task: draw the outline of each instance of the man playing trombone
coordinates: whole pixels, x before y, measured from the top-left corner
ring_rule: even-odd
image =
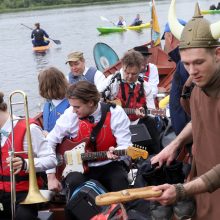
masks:
[[[27,197],[29,186],[29,182],[31,178],[31,174],[28,173],[32,163],[33,163],[37,172],[41,172],[56,166],[56,157],[53,151],[47,147],[47,142],[43,134],[41,129],[34,120],[28,119],[25,120],[13,115],[13,123],[11,123],[10,113],[8,111],[7,105],[3,99],[4,95],[1,91],[0,94],[0,141],[1,145],[0,150],[0,219],[14,219],[18,220],[22,219],[31,220],[37,219],[38,211],[36,203],[40,201],[34,201],[33,204],[25,205],[19,204]],[[32,137],[33,158],[27,157],[27,151],[29,147],[27,140],[31,140]],[[42,182],[40,176],[37,176],[37,181],[36,185],[41,186]],[[15,156],[13,158],[9,156],[13,148]],[[15,203],[15,216],[13,213],[12,203]],[[11,189],[11,184],[15,184],[14,193]],[[11,195],[16,193],[15,199],[13,202]],[[30,127],[28,129],[25,122],[30,123]],[[12,183],[11,179],[15,179],[15,183]],[[11,170],[15,173],[11,175],[10,170]],[[30,133],[28,138],[28,130]],[[14,176],[14,178],[10,177]]]

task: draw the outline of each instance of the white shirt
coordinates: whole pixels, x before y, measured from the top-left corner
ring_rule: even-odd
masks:
[[[152,91],[151,86],[148,82],[144,81],[144,90],[146,99],[147,107],[147,108],[154,109],[155,109],[155,105]],[[111,94],[111,98],[112,100],[115,99],[119,91],[120,86],[120,82],[116,80],[115,81],[115,82],[110,85]],[[123,70],[121,67],[120,72],[122,81],[124,79],[123,74]],[[137,80],[135,83],[136,85],[141,83]]]
[[[52,149],[51,147],[47,146],[47,141],[45,137],[42,132],[41,128],[35,124],[30,124],[30,129],[32,145],[34,159],[34,163],[36,171],[37,172],[41,172],[56,167],[57,163],[56,155]],[[1,129],[9,133],[10,134],[12,129],[10,117],[8,119]],[[24,151],[28,151],[27,133],[26,132],[24,139],[23,145],[24,147]],[[2,136],[1,146],[4,146],[5,142],[10,140],[8,138],[3,135]],[[14,128],[18,121],[18,120],[13,121]],[[25,159],[27,163],[27,171],[29,167],[28,164],[28,159]],[[14,116],[15,119],[19,119],[19,117]]]
[[[65,111],[56,122],[56,124],[52,131],[48,134],[47,138],[48,142],[48,145],[53,148],[55,153],[56,146],[57,144],[62,142],[63,138],[67,136],[74,138],[77,136],[79,125],[79,120],[77,116],[73,111],[73,107],[71,105],[69,108],[65,110]],[[126,149],[127,147],[132,145],[131,140],[131,135],[129,127],[130,125],[130,121],[123,109],[119,106],[114,107],[116,108],[111,107],[110,109],[111,115],[111,119],[110,124],[112,132],[116,139],[117,147],[118,145],[117,149]],[[99,102],[97,109],[96,110],[92,115],[95,119],[95,123],[101,120],[101,106]],[[54,168],[53,170],[48,170],[47,173],[55,173],[55,172]]]
[[[106,76],[101,72],[98,70],[97,70],[94,76],[94,83],[96,86],[99,92],[101,92],[106,88],[110,81],[112,77],[112,75],[111,73],[108,77],[104,77]],[[89,68],[87,67],[85,67],[85,69],[83,73],[84,77]]]
[[[155,64],[149,63],[149,66],[150,70],[148,82],[150,85],[152,90],[153,98],[155,98],[158,92],[159,77],[158,70],[157,66]],[[143,77],[144,77],[144,74],[146,73],[144,73],[139,74]]]

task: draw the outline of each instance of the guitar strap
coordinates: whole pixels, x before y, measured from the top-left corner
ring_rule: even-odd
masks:
[[[111,107],[115,108],[116,105],[113,103],[101,103],[101,118],[99,122],[97,124],[93,129],[90,136],[90,143],[91,143],[93,147],[93,151],[97,151],[96,146],[96,142],[97,136],[99,132],[103,126],[104,122],[106,118],[107,112],[111,111],[110,110],[110,106]]]

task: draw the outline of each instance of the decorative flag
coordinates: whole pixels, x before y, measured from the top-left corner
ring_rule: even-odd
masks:
[[[151,11],[151,16],[152,28],[151,39],[153,40],[154,44],[154,46],[156,46],[160,44],[161,43],[160,38],[160,28],[156,12],[155,4],[154,0],[152,0]]]

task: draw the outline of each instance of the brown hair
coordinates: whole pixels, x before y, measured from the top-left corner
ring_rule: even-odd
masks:
[[[6,112],[7,110],[7,106],[6,102],[4,102],[3,96],[4,98],[4,93],[0,92],[0,111],[2,111]]]
[[[61,99],[65,98],[66,93],[68,85],[68,82],[64,74],[58,69],[54,67],[50,67],[40,72],[38,76],[39,88],[40,95],[44,98],[47,99],[51,100],[52,99]]]
[[[87,81],[80,81],[76,83],[69,86],[67,92],[67,98],[70,99],[79,99],[84,103],[88,103],[89,101],[93,101],[95,105],[97,105],[100,99],[100,94],[97,89],[95,85]]]
[[[36,22],[38,23],[35,23],[35,26],[38,30],[40,27],[40,23]]]
[[[125,53],[122,59],[122,66],[128,67],[132,67],[137,66],[140,70],[144,62],[144,60],[143,55],[139,52],[132,49],[132,50],[129,51]]]

